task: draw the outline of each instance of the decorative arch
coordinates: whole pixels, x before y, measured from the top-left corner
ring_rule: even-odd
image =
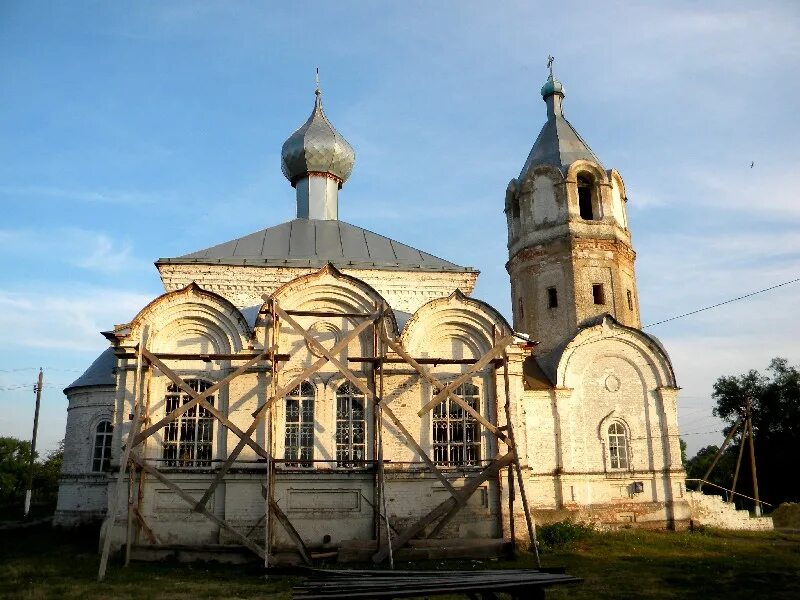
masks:
[[[622,359],[632,350],[642,357],[653,372],[656,380],[656,387],[677,387],[673,368],[669,357],[660,345],[651,337],[637,329],[622,325],[609,315],[603,315],[597,323],[583,328],[575,336],[562,350],[558,359],[556,374],[557,387],[572,388],[574,383],[570,379],[571,368],[577,361],[590,359],[596,351],[596,343],[607,342],[620,345],[618,354]]]
[[[478,358],[490,350],[494,344],[493,334],[500,336],[510,335],[512,329],[503,316],[488,304],[467,296],[457,289],[449,297],[432,300],[420,307],[408,321],[402,333],[402,342],[407,351],[413,355],[435,349],[439,356],[449,340],[451,344],[450,350],[454,355],[459,347],[471,355],[457,358]],[[451,343],[458,342],[457,347]]]
[[[206,353],[235,353],[246,347],[251,336],[251,330],[242,314],[230,301],[219,295],[204,289],[193,282],[182,289],[164,294],[152,301],[141,310],[130,324],[129,339],[138,340],[145,324],[150,327],[149,349],[159,352],[170,350],[180,352],[185,351],[190,339],[194,338],[203,349],[192,347],[190,351],[198,351]]]
[[[577,180],[577,176],[582,172],[586,172],[594,177],[596,184],[601,185],[607,185],[610,183],[606,172],[601,166],[594,162],[584,159],[579,159],[570,164],[566,172],[565,180],[569,182],[573,182]]]
[[[333,265],[329,263],[317,272],[296,278],[277,289],[271,296],[283,307],[298,310],[320,310],[347,313],[354,312],[373,313],[380,304],[390,305],[380,293],[367,283],[355,277],[342,273]],[[397,323],[393,314],[386,316],[387,325],[392,333],[398,333]],[[268,305],[263,305],[261,313],[268,314]]]

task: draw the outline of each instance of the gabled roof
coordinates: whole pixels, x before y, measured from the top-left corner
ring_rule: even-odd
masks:
[[[295,219],[209,248],[174,258],[160,258],[155,264],[220,264],[224,265],[322,267],[329,263],[339,268],[349,267],[431,271],[473,271],[472,268],[460,266],[391,239],[339,220]]]
[[[74,388],[97,386],[116,386],[115,376],[113,371],[117,364],[117,359],[112,348],[108,348],[102,352],[82,375],[72,383],[64,389],[64,394]]]

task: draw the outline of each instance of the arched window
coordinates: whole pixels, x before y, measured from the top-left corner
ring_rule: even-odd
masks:
[[[445,466],[459,466],[478,465],[481,457],[480,446],[480,431],[478,422],[457,403],[448,398],[433,409],[433,439],[434,463]],[[463,383],[453,392],[463,399],[473,410],[480,411],[480,393],[477,387],[469,383]]]
[[[213,418],[210,412],[201,406],[195,405],[173,421],[167,424],[164,429],[164,438],[163,457],[165,461],[165,466],[174,467],[210,467],[212,456],[212,442]],[[168,414],[191,400],[191,396],[173,384],[169,384],[165,398],[165,409]],[[213,385],[206,381],[196,379],[192,379],[185,382],[194,392],[203,392]],[[213,405],[214,397],[210,396],[205,399]]]
[[[349,382],[345,382],[338,389],[336,393],[337,406],[336,421],[336,458],[338,467],[362,467],[365,463],[352,461],[364,461],[366,457],[366,427],[364,403],[364,395]]]
[[[285,397],[285,443],[284,457],[288,462],[284,463],[288,466],[309,468],[313,466],[314,450],[314,386],[309,382],[303,382]]]
[[[97,424],[95,431],[93,451],[92,471],[97,472],[103,472],[108,470],[110,463],[111,444],[113,431],[113,427],[110,421],[104,420]]]
[[[594,182],[592,178],[584,173],[577,176],[577,185],[580,217],[585,220],[595,220],[600,219],[599,210],[595,210],[594,202],[595,198]]]
[[[628,469],[628,453],[627,434],[625,426],[618,422],[614,422],[609,426],[608,433],[608,442],[610,462],[611,469]]]

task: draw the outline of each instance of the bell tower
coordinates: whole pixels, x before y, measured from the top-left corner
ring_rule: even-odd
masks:
[[[632,247],[626,212],[627,200],[623,181],[616,169],[606,170],[598,158],[563,115],[564,85],[554,77],[550,60],[550,75],[540,91],[547,108],[547,120],[540,132],[518,177],[510,181],[506,191],[505,212],[507,216],[509,260],[506,266],[510,276],[514,327],[540,342],[542,350],[551,349],[572,336],[578,328],[600,315],[609,314],[622,324],[637,328],[641,326],[634,268],[635,253]]]

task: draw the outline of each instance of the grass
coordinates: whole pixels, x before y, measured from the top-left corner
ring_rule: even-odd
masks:
[[[584,583],[562,588],[554,588],[547,593],[548,599],[629,598],[726,598],[800,598],[800,535],[776,532],[756,533],[731,533],[708,531],[678,533],[632,530],[607,533],[592,532],[563,543],[554,538],[553,546],[543,550],[543,565],[566,567],[567,573],[584,578]],[[290,599],[293,578],[272,577],[267,581],[257,567],[225,566],[210,564],[134,564],[125,570],[117,561],[110,562],[106,582],[98,585],[96,578],[98,564],[97,531],[60,532],[41,526],[12,532],[0,530],[0,597],[27,599],[58,598],[88,600],[111,598],[117,599],[174,598],[255,598]],[[532,555],[524,553],[516,560],[494,560],[426,563],[425,568],[446,569],[516,568],[535,566]]]

